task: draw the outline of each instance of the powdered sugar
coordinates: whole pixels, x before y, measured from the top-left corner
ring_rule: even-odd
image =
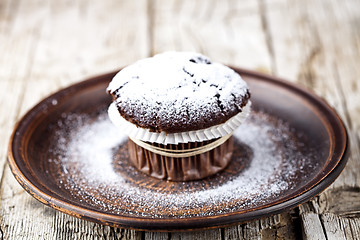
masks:
[[[83,128],[79,128],[71,142],[66,147],[67,152],[71,153],[71,155],[67,155],[62,160],[65,168],[68,162],[72,163],[76,159],[80,165],[78,165],[82,170],[82,174],[90,177],[86,180],[96,183],[100,180],[96,178],[106,176],[107,181],[115,181],[119,180],[112,166],[112,161],[113,157],[111,149],[123,144],[127,139],[123,134],[119,136],[117,131],[113,131],[109,126],[109,122],[107,120],[99,119],[99,121],[88,126],[84,126]],[[78,119],[81,124],[82,119]]]
[[[140,125],[144,125],[148,128],[161,128],[172,124],[180,128],[186,129],[192,126],[197,126],[199,122],[204,122],[205,127],[209,127],[224,122],[223,116],[228,116],[227,119],[239,112],[241,112],[244,98],[248,92],[248,88],[246,82],[233,70],[219,63],[212,63],[208,58],[197,53],[185,52],[168,52],[141,60],[121,70],[113,79],[109,85],[108,91],[116,96],[115,102],[122,113]],[[197,130],[200,128],[190,130]]]
[[[231,165],[227,170],[211,178],[200,181],[171,183],[147,177],[132,167],[127,160],[126,143],[127,139],[125,135],[119,135],[104,113],[94,121],[85,116],[74,117],[68,116],[58,123],[63,127],[56,133],[60,143],[52,149],[58,153],[62,168],[59,178],[59,186],[71,192],[74,197],[89,204],[94,208],[114,214],[159,218],[170,217],[182,218],[194,216],[209,216],[261,206],[289,191],[296,186],[295,178],[306,164],[308,157],[301,152],[288,125],[264,113],[254,112],[251,116],[234,134],[237,149],[234,153]],[[64,130],[64,125],[70,126],[68,130]]]

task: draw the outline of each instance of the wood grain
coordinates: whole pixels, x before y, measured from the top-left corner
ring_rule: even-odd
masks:
[[[318,198],[300,208],[305,238],[312,239],[342,239],[345,235],[347,239],[356,239],[358,232],[343,228],[337,224],[344,220],[340,215],[358,216],[354,218],[344,218],[356,227],[359,223],[359,208],[355,202],[360,202],[359,171],[360,167],[358,159],[360,159],[359,126],[359,90],[357,86],[359,81],[359,69],[355,66],[359,59],[359,40],[358,36],[359,14],[355,9],[359,9],[359,2],[353,1],[327,1],[305,1],[294,3],[291,7],[287,1],[279,1],[273,4],[268,1],[268,10],[269,26],[273,40],[276,71],[279,75],[295,81],[311,89],[324,98],[336,109],[345,121],[349,131],[352,153],[348,164],[343,173],[333,185]],[[332,232],[337,232],[335,236]]]
[[[104,1],[79,0],[75,1],[0,0],[0,148],[1,200],[0,235],[2,239],[164,239],[184,238],[191,239],[245,238],[258,239],[293,239],[300,238],[313,239],[317,236],[321,239],[359,239],[360,225],[359,203],[360,197],[360,88],[359,84],[360,72],[359,64],[360,60],[360,2],[355,0],[336,1],[304,0],[288,1],[284,0],[232,1],[182,1],[178,0]],[[352,152],[347,167],[334,184],[320,196],[291,213],[224,229],[201,232],[170,234],[137,232],[106,227],[77,219],[45,207],[23,191],[10,172],[6,163],[7,143],[15,123],[28,109],[45,96],[69,84],[89,76],[113,70],[136,60],[166,50],[191,50],[203,52],[214,60],[233,65],[276,74],[310,88],[329,102],[339,113],[348,127]]]

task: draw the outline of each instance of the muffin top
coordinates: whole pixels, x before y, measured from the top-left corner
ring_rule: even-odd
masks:
[[[145,128],[152,132],[159,132],[174,133],[204,129],[216,125],[224,123],[233,116],[240,113],[251,97],[246,82],[233,70],[219,63],[212,63],[209,58],[197,53],[187,52],[166,52],[153,57],[140,60],[117,73],[108,86],[107,90],[112,96],[115,104],[122,117],[139,127]]]

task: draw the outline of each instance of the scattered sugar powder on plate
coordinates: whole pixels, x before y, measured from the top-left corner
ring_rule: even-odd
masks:
[[[238,169],[230,169],[205,180],[190,182],[167,182],[148,177],[131,166],[128,160],[126,151],[127,137],[119,132],[108,119],[106,113],[102,113],[99,117],[94,120],[85,115],[68,115],[58,122],[60,127],[56,135],[58,144],[54,145],[52,150],[57,152],[61,167],[58,183],[60,188],[64,188],[71,193],[73,197],[95,209],[114,214],[133,216],[160,218],[170,217],[183,218],[194,216],[208,216],[242,210],[262,206],[280,197],[296,187],[296,179],[300,176],[307,177],[304,169],[310,157],[301,151],[301,145],[294,135],[292,130],[287,124],[264,113],[258,112],[253,112],[246,122],[234,133],[236,145],[248,150],[248,154],[233,154],[232,162],[237,166],[243,166]],[[248,161],[242,165],[241,161]]]

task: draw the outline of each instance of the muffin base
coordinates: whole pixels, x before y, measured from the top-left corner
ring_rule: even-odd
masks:
[[[230,162],[233,150],[233,137],[230,137],[228,140],[219,146],[209,151],[190,157],[167,157],[154,153],[139,146],[130,139],[128,142],[129,154],[132,164],[140,171],[150,176],[160,179],[172,181],[184,181],[199,180],[217,173],[225,168],[228,164]],[[155,143],[147,143],[157,147],[168,149],[172,149],[181,150],[197,148],[210,143],[216,140],[216,139],[208,141],[173,144],[164,145]]]

